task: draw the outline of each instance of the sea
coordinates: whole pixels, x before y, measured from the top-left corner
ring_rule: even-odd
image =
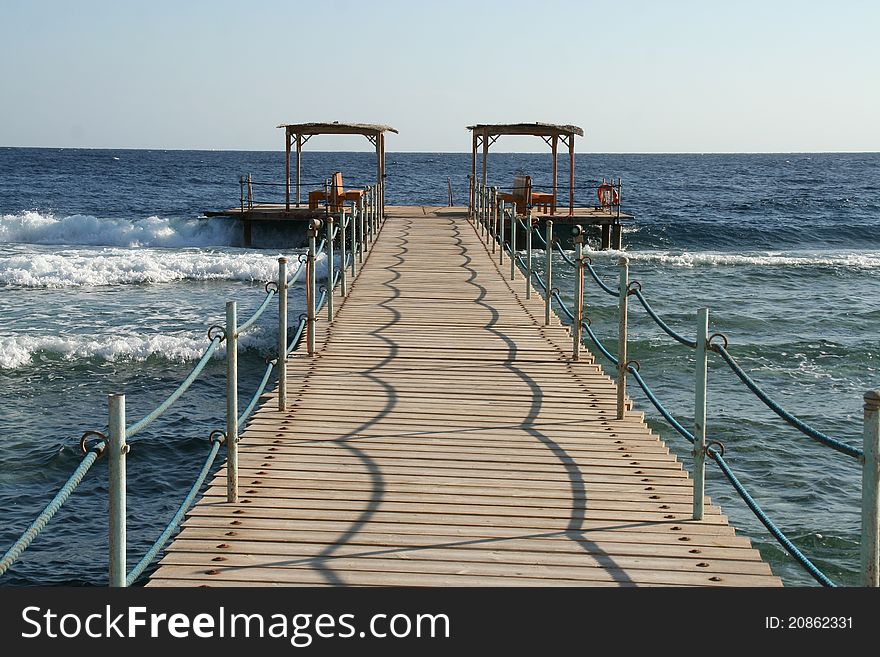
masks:
[[[241,226],[236,220],[203,217],[205,212],[239,205],[241,176],[251,173],[256,202],[283,199],[284,154],[277,152],[0,148],[0,552],[5,551],[51,498],[80,460],[80,435],[107,426],[107,394],[126,393],[129,419],[139,419],[164,399],[186,376],[207,344],[207,327],[223,323],[225,302],[235,299],[244,318],[262,302],[264,283],[276,277],[277,257],[301,252],[278,233],[255,233],[256,248],[243,248]],[[863,393],[880,383],[880,154],[580,154],[575,165],[575,203],[595,206],[595,186],[601,179],[621,178],[623,210],[635,217],[624,226],[624,251],[647,299],[670,325],[693,337],[698,307],[710,308],[710,329],[727,335],[733,356],[778,403],[817,429],[854,445],[861,445]],[[858,582],[861,476],[858,462],[813,442],[765,408],[716,356],[709,362],[708,435],[724,444],[726,459],[761,506],[803,552],[840,585]],[[225,368],[221,349],[195,384],[168,413],[133,440],[128,462],[129,565],[134,564],[164,528],[203,464],[211,431],[224,426]],[[106,585],[107,465],[102,459],[0,585]],[[692,426],[694,410],[693,352],[669,339],[635,303],[631,308],[630,351],[652,389],[685,426]],[[439,206],[466,203],[469,153],[388,153],[386,203]],[[786,585],[811,586],[817,584],[780,547],[711,463],[706,489],[742,535],[748,536]],[[348,188],[372,183],[375,176],[374,154],[304,151],[303,190],[315,188],[339,169]],[[257,386],[274,347],[277,314],[271,307],[240,345],[240,396],[246,400]],[[528,172],[538,190],[550,185],[550,154],[490,153],[489,183],[509,187],[516,172]],[[615,301],[587,279],[585,299],[594,330],[613,350],[617,337]],[[645,411],[651,426],[690,468],[689,445],[666,425],[637,388],[630,386],[638,408]],[[590,255],[599,274],[614,287],[620,251],[596,251],[598,236],[590,234]],[[570,303],[575,279],[558,258],[555,284]],[[291,289],[291,318],[304,310],[304,288]],[[567,188],[568,158],[560,158],[560,179]]]

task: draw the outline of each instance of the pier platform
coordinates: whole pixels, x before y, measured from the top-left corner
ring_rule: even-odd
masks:
[[[512,282],[458,208],[391,207],[371,252],[345,297],[337,297],[334,323],[320,322],[315,356],[296,351],[288,361],[288,409],[280,413],[275,395],[268,394],[241,435],[239,454],[241,500],[227,504],[225,467],[217,473],[150,579],[149,586],[275,586],[279,585],[466,586],[781,586],[747,538],[738,535],[724,514],[707,499],[704,520],[691,521],[692,483],[679,461],[645,423],[643,413],[630,408],[622,421],[615,418],[616,385],[585,349],[579,361],[572,361],[570,331],[557,320],[544,327],[543,301],[536,292],[527,300],[521,275]]]
[[[235,219],[242,221],[243,231],[243,242],[245,246],[253,246],[252,232],[254,225],[294,226],[303,241],[305,237],[305,228],[311,219],[324,217],[326,213],[325,208],[309,209],[307,205],[286,207],[284,203],[259,203],[249,207],[237,207],[216,211],[203,211],[204,216],[211,218],[217,217]],[[621,240],[619,231],[621,224],[633,220],[632,215],[598,207],[574,208],[573,214],[569,214],[568,209],[560,209],[554,214],[533,211],[533,216],[540,224],[549,219],[557,225],[595,226],[599,228],[601,239],[601,249],[609,248],[614,244],[619,245]],[[386,211],[391,214],[404,214],[411,213],[415,215],[430,213],[450,214],[464,217],[468,210],[466,206],[386,206]]]

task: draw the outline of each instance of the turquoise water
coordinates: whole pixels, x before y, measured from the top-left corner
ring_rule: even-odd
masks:
[[[225,300],[236,299],[245,317],[261,302],[263,281],[273,278],[278,254],[296,254],[291,248],[244,249],[235,222],[199,219],[202,211],[238,205],[238,175],[251,171],[257,181],[278,181],[283,173],[282,153],[0,149],[0,514],[0,547],[12,543],[79,461],[78,440],[83,431],[104,428],[108,392],[126,392],[130,418],[137,419],[154,407],[185,377],[206,344],[206,327],[222,322]],[[577,156],[576,201],[593,204],[590,187],[601,176],[622,176],[624,209],[637,217],[624,234],[626,255],[650,302],[675,329],[692,336],[698,306],[711,308],[711,328],[729,336],[731,352],[774,398],[816,428],[857,445],[860,440],[862,392],[879,387],[880,339],[880,154],[682,155],[583,155]],[[726,446],[726,458],[772,518],[838,583],[854,583],[858,565],[860,479],[858,464],[803,437],[762,406],[718,359],[710,363],[709,432]],[[167,522],[202,464],[210,431],[223,425],[224,364],[218,356],[185,397],[134,444],[129,463],[130,563],[134,563]],[[21,584],[103,584],[106,580],[106,464],[100,461],[62,512],[2,582]],[[636,305],[631,312],[631,353],[659,397],[689,426],[693,412],[693,354],[664,335]],[[447,177],[452,181],[457,203],[465,203],[469,154],[388,154],[388,204],[446,204]],[[707,491],[789,585],[814,584],[776,544],[711,466]],[[372,155],[359,153],[306,153],[303,179],[312,184],[341,168],[348,187],[369,182],[374,168]],[[256,388],[274,344],[275,313],[270,309],[242,346],[241,396]],[[549,156],[492,154],[490,180],[505,187],[517,171],[530,172],[539,188],[549,183]],[[596,332],[612,347],[616,342],[615,300],[588,283],[585,301]],[[640,392],[632,390],[639,408],[647,412],[652,426],[689,466],[686,444],[654,414]],[[596,269],[615,287],[619,252],[592,253]],[[562,297],[570,303],[574,277],[558,255],[554,265]],[[257,200],[280,200],[280,187],[257,185]],[[291,293],[291,318],[302,312],[302,287]],[[559,179],[569,178],[563,161]]]

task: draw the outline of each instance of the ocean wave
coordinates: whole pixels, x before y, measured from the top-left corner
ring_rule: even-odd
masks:
[[[14,253],[10,255],[0,255],[0,286],[31,288],[66,288],[126,284],[152,284],[188,280],[210,281],[214,280],[269,281],[277,278],[278,254],[270,252],[257,253],[253,252],[237,253],[192,250],[182,251],[149,249],[139,250],[110,249],[92,250],[85,249],[51,253],[43,252]],[[323,254],[318,261],[317,276],[326,275]],[[290,256],[289,270],[294,273],[298,265],[295,258]]]
[[[137,334],[38,336],[23,334],[8,336],[0,336],[0,369],[15,369],[30,365],[37,359],[43,358],[69,361],[94,360],[114,362],[119,361],[141,362],[151,358],[174,362],[192,361],[200,359],[209,343],[203,332],[194,333],[143,335]],[[240,348],[269,352],[276,347],[275,336],[258,328],[242,336],[240,343]],[[223,346],[215,352],[215,358],[221,358],[225,352]]]
[[[59,217],[34,211],[0,216],[0,243],[25,243],[29,244],[137,247],[187,247],[228,246],[236,243],[238,233],[235,229],[235,222],[213,221],[202,219],[171,219],[154,216],[132,220],[103,218],[81,214]]]
[[[880,252],[875,251],[865,252],[760,252],[738,253],[705,252],[645,251],[590,251],[591,258],[608,258],[626,255],[631,261],[657,263],[676,267],[691,268],[701,266],[748,266],[771,267],[819,267],[865,269],[873,269],[880,268]]]

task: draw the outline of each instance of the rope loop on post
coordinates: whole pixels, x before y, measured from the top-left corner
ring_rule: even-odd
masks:
[[[723,458],[725,452],[725,447],[723,443],[717,440],[707,441],[705,448],[705,452],[712,458],[717,461],[718,456]],[[718,450],[712,449],[716,447],[718,448]]]
[[[278,293],[279,289],[276,281],[270,281],[265,284],[264,288],[267,294],[272,293]]]
[[[225,432],[219,429],[215,429],[210,433],[209,438],[209,442],[213,443],[216,442],[222,444],[226,441],[227,437]]]
[[[642,286],[639,280],[633,280],[628,283],[626,291],[627,291],[627,295],[634,295],[637,291],[640,292],[642,291]]]
[[[307,263],[308,259],[308,254],[306,253],[301,253],[297,256],[297,260],[301,265]]]
[[[635,372],[640,372],[640,364],[638,360],[632,359],[634,360],[629,360],[626,364],[626,369],[634,368]]]
[[[719,332],[717,332],[710,335],[707,341],[707,346],[713,350],[713,351],[717,351],[716,345],[712,344],[713,339],[718,338],[723,339],[723,347],[726,351],[729,345],[728,339],[726,335]]]
[[[101,432],[92,430],[88,430],[83,434],[80,440],[80,448],[83,454],[86,454],[91,451],[94,451],[98,457],[102,456],[106,448],[107,436]],[[87,439],[90,437],[94,437],[99,439],[99,442],[94,445],[90,448],[87,445]],[[102,441],[104,446],[100,446]]]
[[[208,329],[207,334],[208,338],[212,341],[218,338],[221,343],[227,338],[225,327],[218,325],[213,325]]]

